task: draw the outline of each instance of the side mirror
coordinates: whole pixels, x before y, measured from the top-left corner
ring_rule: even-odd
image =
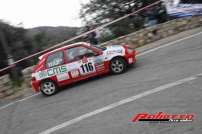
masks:
[[[98,52],[94,52],[90,53],[92,57],[93,56],[98,56],[103,54],[103,52],[101,51],[96,51]]]
[[[104,53],[102,51],[98,51],[97,54],[98,55],[96,56],[101,55]]]

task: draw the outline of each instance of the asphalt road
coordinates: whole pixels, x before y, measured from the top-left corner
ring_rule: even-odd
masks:
[[[26,100],[21,101],[0,110],[0,134],[37,134],[42,132],[42,134],[50,130],[56,134],[158,134],[162,133],[167,134],[202,134],[202,75],[197,75],[202,73],[202,33],[192,37],[176,42],[170,45],[148,53],[139,55],[137,64],[125,73],[120,75],[109,75],[102,77],[98,77],[78,83],[72,86],[69,86],[54,96],[50,97],[43,97],[42,95],[38,95]],[[193,122],[173,123],[163,123],[131,122],[134,115],[141,112],[147,112],[152,114],[158,112],[175,113],[179,114],[190,113],[196,114]],[[174,37],[170,37],[176,40],[181,38],[183,34],[187,36],[185,32]],[[162,44],[164,41],[159,41],[153,44]],[[197,31],[191,31],[192,34]],[[202,30],[198,28],[198,32]],[[133,95],[133,99],[129,98]]]

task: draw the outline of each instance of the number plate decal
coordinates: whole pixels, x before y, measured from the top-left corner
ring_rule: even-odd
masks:
[[[94,61],[92,58],[88,58],[87,61],[83,62],[82,63],[82,64],[79,69],[79,70],[82,76],[83,75],[89,74],[95,72],[95,68]]]

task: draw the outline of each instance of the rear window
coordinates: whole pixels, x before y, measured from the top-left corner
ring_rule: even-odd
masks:
[[[59,65],[64,64],[64,55],[62,51],[57,51],[59,52],[56,52],[48,56],[46,63],[46,67],[49,68]]]

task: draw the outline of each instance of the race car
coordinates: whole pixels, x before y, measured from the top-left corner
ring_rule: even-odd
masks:
[[[106,74],[110,72],[114,74],[120,74],[126,71],[128,65],[136,63],[136,51],[130,48],[126,45],[115,45],[103,47],[99,47],[93,46],[88,43],[82,42],[81,42],[65,46],[46,53],[39,57],[39,61],[37,65],[33,69],[31,82],[33,90],[36,92],[40,92],[45,95],[48,96],[54,95],[60,88],[66,85],[86,79],[90,77],[94,77],[94,76]]]

